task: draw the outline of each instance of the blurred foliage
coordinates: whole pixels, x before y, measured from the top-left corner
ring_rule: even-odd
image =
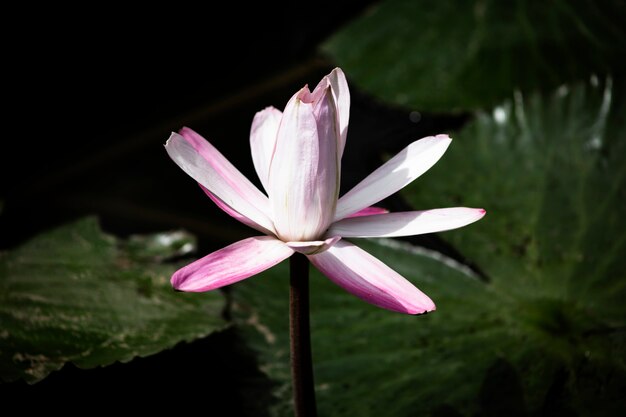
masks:
[[[626,295],[625,218],[622,213],[626,203],[626,166],[620,159],[626,152],[625,128],[622,103],[613,102],[614,90],[610,82],[560,89],[551,97],[517,95],[488,114],[481,114],[459,134],[442,160],[431,172],[405,190],[405,197],[419,208],[465,205],[486,207],[489,215],[478,224],[443,235],[481,269],[479,275],[443,256],[397,243],[364,243],[365,248],[407,277],[436,301],[439,310],[424,317],[408,317],[376,310],[330,284],[317,272],[312,277],[312,324],[314,360],[321,415],[397,416],[430,415],[498,415],[614,415],[626,406],[622,393],[626,387],[626,308],[622,301]],[[247,323],[249,340],[261,353],[268,375],[284,383],[278,394],[284,400],[275,415],[289,415],[288,320],[286,269],[276,269],[236,287],[234,294],[240,323]]]
[[[492,107],[510,96],[513,90],[534,91],[540,88],[549,91],[563,83],[586,79],[594,72],[601,76],[608,73],[624,72],[626,48],[626,3],[619,0],[536,1],[532,0],[499,1],[495,0],[457,1],[440,1],[388,0],[371,7],[364,15],[342,29],[329,39],[323,48],[348,75],[350,81],[378,98],[416,110],[444,112]]]
[[[43,234],[13,251],[0,254],[0,379],[8,382],[20,378],[33,383],[70,361],[82,368],[91,368],[158,352],[184,340],[188,341],[205,336],[227,325],[220,317],[225,301],[221,293],[199,294],[175,293],[168,281],[176,266],[159,261],[181,254],[182,248],[193,249],[196,241],[184,232],[163,233],[121,241],[103,233],[94,218],[87,218]]]

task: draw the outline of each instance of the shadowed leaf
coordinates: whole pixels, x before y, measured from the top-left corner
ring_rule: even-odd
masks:
[[[103,233],[94,218],[87,218],[41,235],[13,251],[0,254],[0,376],[5,382],[21,378],[33,383],[70,361],[85,369],[152,354],[173,346],[180,341],[203,337],[226,326],[221,314],[224,304],[222,293],[196,294],[177,293],[172,290],[169,279],[176,266],[159,261],[185,253],[196,245],[194,239],[182,232],[162,233],[144,237],[134,237],[125,242]]]

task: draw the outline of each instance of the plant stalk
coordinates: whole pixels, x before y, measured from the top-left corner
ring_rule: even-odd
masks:
[[[290,336],[291,364],[295,417],[317,417],[310,337],[309,302],[309,262],[305,255],[297,253],[290,257]]]

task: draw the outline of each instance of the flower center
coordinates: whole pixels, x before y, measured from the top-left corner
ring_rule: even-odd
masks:
[[[301,253],[305,255],[312,255],[321,253],[327,250],[331,247],[338,241],[342,238],[339,236],[335,236],[325,240],[309,241],[289,241],[284,243],[288,246],[295,251]]]

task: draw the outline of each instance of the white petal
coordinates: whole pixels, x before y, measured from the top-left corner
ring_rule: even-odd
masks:
[[[339,199],[334,220],[340,220],[364,208],[376,203],[401,189],[421,175],[434,165],[445,152],[452,140],[446,135],[439,135],[434,137],[428,137],[412,143],[376,170]]]
[[[350,111],[350,94],[347,82],[343,71],[339,68],[335,68],[328,76],[334,100],[335,101],[338,113],[340,138],[339,143],[339,158],[341,158],[345,147],[348,129]]]
[[[172,133],[165,146],[169,155],[186,173],[234,210],[266,229],[273,231],[274,227],[270,218],[269,200],[215,148],[206,140],[190,129],[185,128],[180,131],[183,135]]]
[[[337,140],[339,160],[341,159],[345,146],[347,135],[349,120],[350,98],[350,94],[345,75],[340,68],[335,68],[333,71],[322,79],[311,94],[311,100],[317,100],[329,86],[337,112],[336,122],[337,120],[338,142]]]
[[[282,116],[282,112],[273,107],[269,107],[257,113],[253,119],[250,136],[250,143],[253,162],[258,176],[266,192],[269,192],[268,181],[270,164],[274,151],[276,143],[278,130]]]
[[[269,195],[277,234],[285,241],[304,241],[317,240],[329,226],[333,218],[339,188],[339,166],[337,154],[337,140],[334,120],[335,112],[332,96],[327,92],[320,97],[318,101],[306,102],[311,99],[311,95],[305,87],[293,97],[287,105],[282,118],[275,150],[270,169],[269,186]]]
[[[356,217],[342,219],[332,225],[327,234],[331,236],[339,235],[343,237],[391,237],[415,235],[438,232],[462,227],[481,219],[485,214],[485,210],[472,208],[456,207],[450,208],[436,209],[421,211],[402,212]]]
[[[376,258],[354,245],[342,239],[326,251],[319,254],[308,256],[310,262],[332,281],[346,290],[367,302],[380,307],[399,312],[410,314],[418,314],[434,310],[435,306],[431,299],[403,277]]]

